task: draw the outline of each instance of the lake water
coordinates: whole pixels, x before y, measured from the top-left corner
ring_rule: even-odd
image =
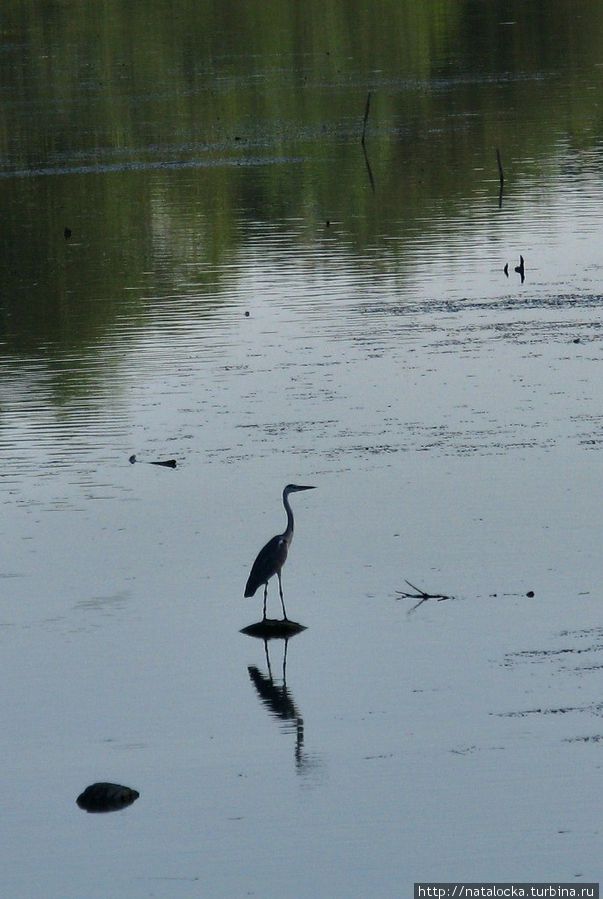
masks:
[[[69,0],[39,10],[8,2],[0,43],[3,290],[0,299],[1,574],[0,644],[3,780],[2,895],[14,897],[390,897],[410,895],[414,881],[598,881],[602,848],[603,644],[601,326],[603,11],[596,2],[335,3],[194,4],[135,9],[117,0],[98,6]],[[282,577],[289,616],[308,628],[287,642],[254,640],[240,630],[261,618],[261,596],[242,598],[256,551],[286,524],[280,493],[289,481],[318,488],[292,497],[297,535]],[[124,784],[141,794],[132,805],[112,814],[88,814],[75,803],[84,788],[100,780]],[[277,584],[270,581],[269,617],[280,615]],[[409,583],[446,600],[410,598]],[[361,139],[367,92],[372,92],[364,144]],[[501,200],[495,148],[506,172]],[[176,469],[143,463],[174,458]]]

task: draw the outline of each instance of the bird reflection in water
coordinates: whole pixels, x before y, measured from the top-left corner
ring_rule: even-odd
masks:
[[[288,642],[288,638],[283,641],[282,679],[279,684],[273,676],[267,639],[263,640],[265,653],[267,674],[261,672],[257,666],[248,666],[248,672],[251,680],[262,702],[269,711],[271,715],[282,723],[283,729],[286,733],[295,732],[295,762],[297,773],[304,773],[316,766],[316,758],[308,755],[304,750],[304,721],[293,699],[286,682],[286,673]]]

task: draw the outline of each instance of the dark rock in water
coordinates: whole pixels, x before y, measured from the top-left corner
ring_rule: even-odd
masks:
[[[285,639],[294,636],[307,628],[305,626],[291,620],[273,619],[266,619],[250,625],[242,629],[241,633],[262,639]]]
[[[137,791],[126,786],[105,782],[100,782],[88,786],[78,797],[76,801],[78,806],[86,811],[95,813],[117,811],[130,805],[140,796]]]
[[[137,460],[135,454],[134,454],[130,456],[128,462],[129,460],[130,464],[135,464]]]

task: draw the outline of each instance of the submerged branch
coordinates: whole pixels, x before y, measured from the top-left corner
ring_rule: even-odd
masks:
[[[397,599],[404,599],[411,598],[419,601],[408,610],[408,614],[413,612],[426,601],[430,599],[435,599],[438,601],[443,601],[451,598],[450,596],[443,594],[431,594],[415,586],[407,580],[404,582],[416,592],[412,593],[404,591],[397,590]]]
[[[440,594],[430,594],[414,585],[407,580],[404,582],[416,592],[410,593],[401,590],[396,591],[400,599],[407,598],[412,598],[424,601],[430,599],[436,599],[439,601],[450,599],[450,595]]]
[[[501,155],[498,146],[496,149],[496,153],[499,175],[499,208],[502,208],[503,195],[504,187],[504,173],[501,159]]]
[[[369,91],[367,95],[363,124],[363,129],[362,131],[361,142],[364,147],[365,141],[366,131],[368,118],[370,109],[371,91]]]
[[[499,148],[496,148],[496,152],[497,160],[499,175],[499,180],[502,189],[504,182],[504,173],[502,164],[500,151]]]

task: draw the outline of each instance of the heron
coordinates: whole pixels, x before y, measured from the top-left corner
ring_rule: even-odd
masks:
[[[266,621],[266,608],[268,581],[276,574],[278,578],[280,598],[283,612],[283,620],[288,621],[284,602],[281,577],[281,571],[286,559],[292,541],[294,530],[294,521],[293,514],[289,501],[289,495],[294,492],[316,489],[312,486],[289,484],[283,489],[282,500],[287,516],[287,526],[284,532],[273,537],[259,552],[253,564],[246,586],[244,596],[252,597],[260,586],[264,584],[263,611],[263,620]]]

